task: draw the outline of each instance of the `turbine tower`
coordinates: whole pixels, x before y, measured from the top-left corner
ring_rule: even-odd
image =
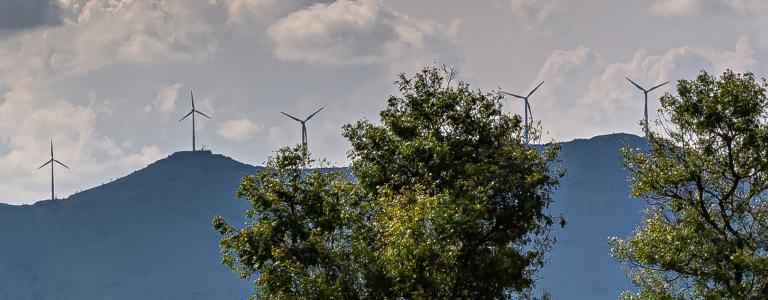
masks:
[[[648,93],[668,83],[668,81],[657,85],[647,90],[627,77],[624,77],[632,84],[639,89],[644,92],[645,102],[644,117],[645,121],[644,125],[644,129],[646,137],[647,137],[649,132],[648,109]]]
[[[302,146],[307,147],[307,135],[306,122],[308,121],[324,108],[325,107],[322,107],[316,111],[303,120],[299,119],[284,112],[280,112],[290,118],[300,123],[301,125],[302,142]]]
[[[180,119],[179,122],[180,122],[191,115],[192,117],[192,146],[193,151],[196,151],[195,136],[195,114],[199,114],[209,119],[211,119],[212,118],[203,113],[195,109],[194,98],[192,91],[190,91],[192,108],[190,112]]]
[[[533,118],[532,113],[529,102],[529,97],[545,82],[542,81],[532,90],[525,96],[522,96],[502,91],[503,95],[504,94],[524,100],[524,122],[525,126],[524,131],[525,144],[529,144],[529,123],[528,119],[529,115],[532,123]]]
[[[54,167],[55,163],[57,163],[62,166],[68,169],[70,168],[54,158],[54,150],[52,140],[51,143],[51,157],[49,161],[37,168],[38,170],[44,167],[49,164],[51,165],[51,200],[55,200],[55,196],[54,175]]]

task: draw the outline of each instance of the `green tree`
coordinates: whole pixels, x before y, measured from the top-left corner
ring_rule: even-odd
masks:
[[[649,135],[649,150],[623,149],[626,163],[631,175],[631,189],[633,196],[642,198],[646,203],[644,223],[628,239],[611,238],[613,256],[626,265],[639,291],[635,293],[625,292],[623,296],[630,299],[768,299],[768,193],[768,116],[765,80],[757,81],[752,73],[739,74],[728,71],[718,78],[703,71],[695,80],[680,80],[677,85],[677,95],[667,94],[661,98],[664,132]]]
[[[521,143],[522,125],[520,117],[503,114],[501,94],[475,92],[462,82],[451,84],[454,74],[452,70],[428,68],[410,78],[401,74],[396,82],[402,96],[391,96],[378,124],[363,120],[343,127],[343,134],[351,143],[350,157],[360,196],[359,209],[367,221],[356,227],[358,243],[366,245],[366,252],[359,263],[365,265],[366,288],[372,293],[390,298],[402,297],[451,298],[503,298],[529,290],[534,284],[533,273],[544,264],[544,255],[554,242],[549,235],[554,218],[545,211],[551,201],[552,189],[558,184],[560,174],[556,174],[558,146],[549,145],[542,152]]]
[[[343,173],[318,169],[309,170],[313,163],[306,149],[300,147],[280,149],[275,157],[268,159],[266,166],[256,174],[244,177],[236,193],[237,197],[248,200],[250,207],[246,212],[247,222],[245,228],[237,229],[230,225],[222,217],[216,217],[212,225],[222,236],[220,243],[223,255],[223,263],[238,272],[241,279],[257,275],[255,298],[276,299],[313,298],[357,298],[354,278],[350,277],[350,264],[346,262],[349,254],[343,239],[345,229],[343,220],[348,213],[346,202],[349,198],[351,187]]]
[[[554,243],[549,233],[556,219],[545,211],[562,174],[557,161],[558,146],[548,145],[541,150],[521,143],[523,123],[520,117],[503,114],[501,94],[472,91],[466,83],[451,83],[455,72],[431,67],[409,78],[401,74],[396,82],[402,95],[390,98],[378,125],[365,120],[344,126],[343,134],[353,146],[349,153],[355,182],[349,182],[340,174],[306,170],[312,161],[301,149],[280,150],[256,176],[245,176],[237,193],[238,197],[248,200],[251,207],[246,213],[249,223],[242,229],[234,228],[220,218],[214,219],[214,226],[222,235],[223,262],[238,272],[242,278],[256,275],[257,295],[269,298],[506,298],[528,295],[534,284],[534,274],[544,263],[544,256]]]

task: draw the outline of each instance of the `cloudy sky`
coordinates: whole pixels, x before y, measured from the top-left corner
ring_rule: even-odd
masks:
[[[622,79],[626,75],[645,85],[691,77],[702,69],[717,73],[729,68],[765,76],[768,57],[768,17],[768,0],[580,0],[363,0],[359,1],[251,0],[0,0],[0,203],[31,203],[48,197],[49,172],[35,169],[48,159],[48,142],[54,140],[57,158],[73,168],[57,173],[57,194],[61,197],[113,180],[176,151],[191,149],[190,122],[177,122],[189,109],[189,90],[194,90],[198,109],[214,118],[198,122],[198,145],[251,164],[261,164],[274,149],[300,141],[300,125],[278,113],[283,110],[301,117],[324,105],[325,109],[309,122],[309,141],[314,154],[345,165],[348,145],[340,135],[340,126],[361,118],[376,119],[388,96],[395,92],[392,82],[398,72],[413,73],[424,65],[447,64],[458,66],[461,79],[486,92],[498,88],[523,93],[543,79],[547,81],[532,99],[533,114],[548,132],[544,139],[566,140],[616,132],[640,133],[638,122],[642,116],[642,94]],[[511,100],[505,109],[520,114],[523,105]],[[651,111],[658,109],[658,101],[651,101]],[[652,96],[671,90],[667,85]]]

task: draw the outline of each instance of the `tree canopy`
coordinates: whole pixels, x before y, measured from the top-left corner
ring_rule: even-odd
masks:
[[[558,182],[558,176],[552,172],[558,148],[553,146],[542,152],[523,144],[521,138],[523,124],[518,116],[506,115],[502,110],[502,97],[497,93],[486,94],[472,90],[463,81],[451,85],[452,73],[430,68],[409,78],[401,74],[396,83],[402,95],[389,97],[387,108],[381,112],[381,125],[362,120],[344,127],[343,134],[351,143],[352,169],[363,197],[367,222],[363,226],[372,255],[370,273],[387,284],[370,287],[379,293],[393,297],[423,296],[433,298],[474,297],[499,297],[531,287],[533,271],[544,264],[543,255],[550,245],[548,230],[554,219],[544,212],[551,200],[552,189]]]
[[[242,229],[235,228],[219,217],[213,223],[222,235],[223,261],[245,277],[257,274],[256,286],[263,296],[370,298],[505,298],[530,295],[535,273],[545,263],[544,256],[554,243],[549,231],[557,219],[546,212],[562,172],[557,161],[558,145],[534,147],[522,143],[522,124],[520,116],[510,116],[502,111],[502,95],[471,90],[466,82],[453,82],[455,72],[430,66],[411,77],[401,74],[395,83],[402,95],[390,97],[378,123],[364,120],[343,126],[342,134],[353,145],[349,153],[354,181],[348,182],[343,176],[313,171],[303,175],[309,160],[305,150],[281,150],[259,174],[244,178],[237,194],[251,203],[246,217],[251,221]]]
[[[214,219],[213,226],[222,236],[220,243],[223,255],[222,262],[237,272],[242,279],[253,275],[257,276],[255,294],[256,298],[356,298],[354,287],[355,278],[346,277],[351,273],[347,260],[350,250],[344,245],[345,223],[344,216],[348,214],[346,202],[349,198],[349,183],[344,174],[334,170],[308,169],[313,163],[304,147],[281,148],[257,174],[244,177],[236,193],[237,197],[248,200],[250,207],[245,213],[248,222],[246,226],[240,229],[233,227],[220,217]]]
[[[663,132],[649,134],[649,149],[624,149],[625,162],[631,174],[631,190],[633,195],[642,198],[646,204],[644,223],[627,239],[611,238],[613,256],[627,267],[639,291],[623,293],[625,298],[657,299],[763,299],[768,297],[768,206],[766,190],[768,186],[768,117],[765,80],[756,80],[753,74],[728,71],[718,78],[703,71],[695,80],[680,80],[677,84],[677,95],[667,94],[661,98]]]

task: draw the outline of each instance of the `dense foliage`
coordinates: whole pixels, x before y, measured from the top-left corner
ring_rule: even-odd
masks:
[[[626,298],[656,299],[768,299],[768,228],[768,136],[766,82],[756,80],[751,73],[739,74],[728,71],[718,78],[704,72],[694,80],[680,80],[677,85],[677,95],[667,94],[661,98],[664,132],[649,135],[650,150],[624,149],[626,163],[632,175],[631,186],[633,195],[646,201],[645,220],[632,236],[624,240],[612,237],[613,255],[627,266],[639,291],[623,293]]]
[[[220,217],[214,219],[213,226],[222,236],[220,243],[223,254],[223,263],[238,272],[242,279],[257,274],[255,296],[259,298],[276,299],[301,297],[306,298],[355,298],[354,278],[349,278],[351,265],[346,262],[350,252],[342,237],[345,233],[344,223],[350,186],[344,175],[338,172],[318,169],[307,171],[313,163],[304,147],[282,148],[257,174],[244,177],[236,193],[237,197],[249,200],[251,208],[246,211],[247,225],[241,229],[236,229]]]
[[[223,235],[224,262],[240,272],[243,277],[258,274],[257,289],[263,296],[370,298],[506,298],[528,295],[534,284],[534,272],[544,264],[544,256],[554,243],[548,232],[556,219],[545,212],[562,171],[557,168],[558,146],[549,145],[540,150],[524,144],[521,139],[523,125],[520,118],[502,113],[502,95],[470,90],[466,83],[451,83],[454,72],[429,67],[411,78],[401,74],[396,82],[401,94],[390,98],[378,125],[365,119],[343,127],[343,134],[351,143],[350,157],[355,180],[349,184],[341,176],[317,172],[301,175],[307,164],[277,163],[283,161],[308,161],[307,156],[296,160],[296,151],[282,150],[260,174],[244,178],[237,195],[250,201],[252,207],[247,213],[250,223],[238,230],[219,218],[213,224]]]
[[[403,96],[389,98],[387,107],[381,114],[381,126],[365,120],[344,127],[343,134],[351,143],[352,168],[365,201],[361,206],[368,221],[361,231],[373,256],[365,262],[370,265],[368,277],[377,278],[369,288],[379,294],[389,297],[419,297],[442,298],[465,297],[500,297],[532,287],[532,270],[543,265],[543,255],[550,245],[547,233],[553,219],[544,212],[550,201],[551,190],[559,180],[549,171],[558,150],[552,146],[542,153],[521,143],[522,124],[519,117],[504,114],[501,109],[501,95],[473,92],[465,82],[450,86],[450,77],[433,68],[424,71],[411,78],[401,75],[396,83]]]

